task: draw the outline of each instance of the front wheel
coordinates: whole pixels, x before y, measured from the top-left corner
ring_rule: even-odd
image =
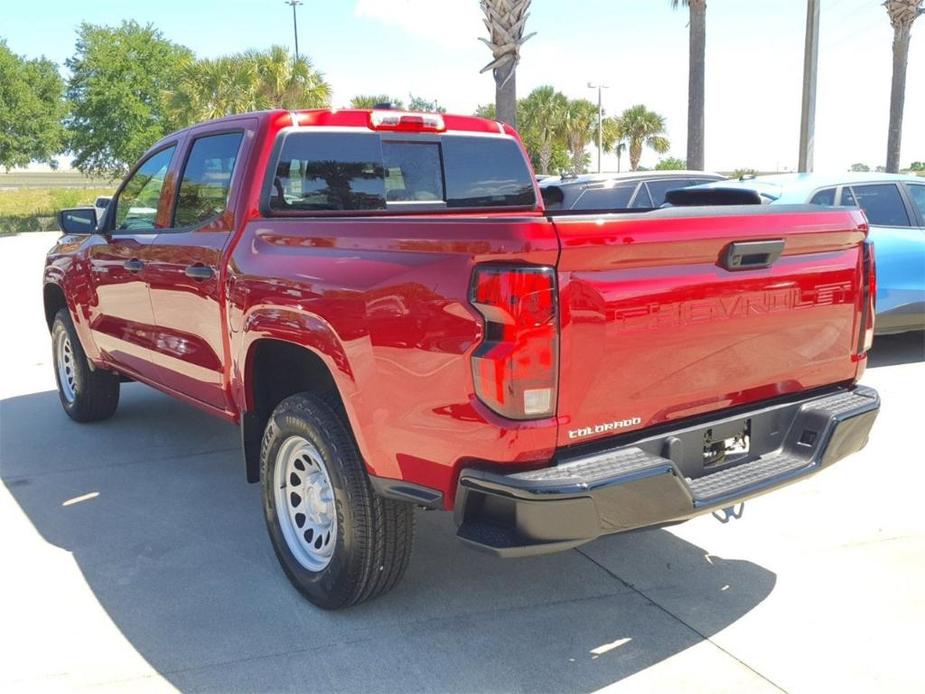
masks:
[[[385,593],[398,583],[410,561],[414,528],[413,507],[409,504],[382,498],[373,492],[357,447],[342,416],[322,398],[311,394],[298,394],[285,399],[269,418],[261,449],[261,478],[265,519],[274,550],[285,573],[294,586],[314,604],[325,609],[336,609],[352,605]]]
[[[74,421],[89,422],[107,419],[113,415],[118,405],[120,388],[119,376],[111,372],[92,368],[85,354],[67,309],[63,308],[56,313],[51,331],[54,365],[59,397],[65,411]]]

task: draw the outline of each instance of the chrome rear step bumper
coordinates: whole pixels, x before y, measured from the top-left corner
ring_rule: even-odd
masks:
[[[764,407],[665,432],[623,446],[566,459],[551,467],[506,475],[479,469],[465,469],[460,476],[456,502],[458,537],[465,543],[501,556],[518,556],[553,552],[580,545],[602,535],[648,526],[675,523],[712,510],[728,507],[810,475],[864,447],[879,409],[879,398],[875,390],[860,386],[806,399]],[[750,452],[715,467],[703,466],[703,441],[715,431],[749,431],[752,439]]]

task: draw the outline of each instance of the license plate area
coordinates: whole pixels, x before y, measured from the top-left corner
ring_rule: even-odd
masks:
[[[702,464],[704,470],[741,461],[749,455],[751,444],[751,418],[734,422],[725,423],[706,429],[703,434]]]

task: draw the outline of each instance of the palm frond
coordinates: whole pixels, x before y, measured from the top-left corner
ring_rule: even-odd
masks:
[[[487,39],[483,37],[479,39],[489,47],[492,52],[493,59],[479,71],[482,73],[492,70],[498,87],[503,86],[510,78],[520,60],[520,48],[534,33],[524,35],[524,28],[529,15],[530,0],[481,0],[480,5],[484,15],[483,22],[490,35]]]

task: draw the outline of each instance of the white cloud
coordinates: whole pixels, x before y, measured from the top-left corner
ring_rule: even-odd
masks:
[[[471,46],[475,41],[474,37],[487,34],[481,21],[482,15],[478,3],[473,0],[441,0],[437,3],[433,0],[357,0],[353,16],[380,22],[387,26],[397,28],[413,36],[447,47]]]

